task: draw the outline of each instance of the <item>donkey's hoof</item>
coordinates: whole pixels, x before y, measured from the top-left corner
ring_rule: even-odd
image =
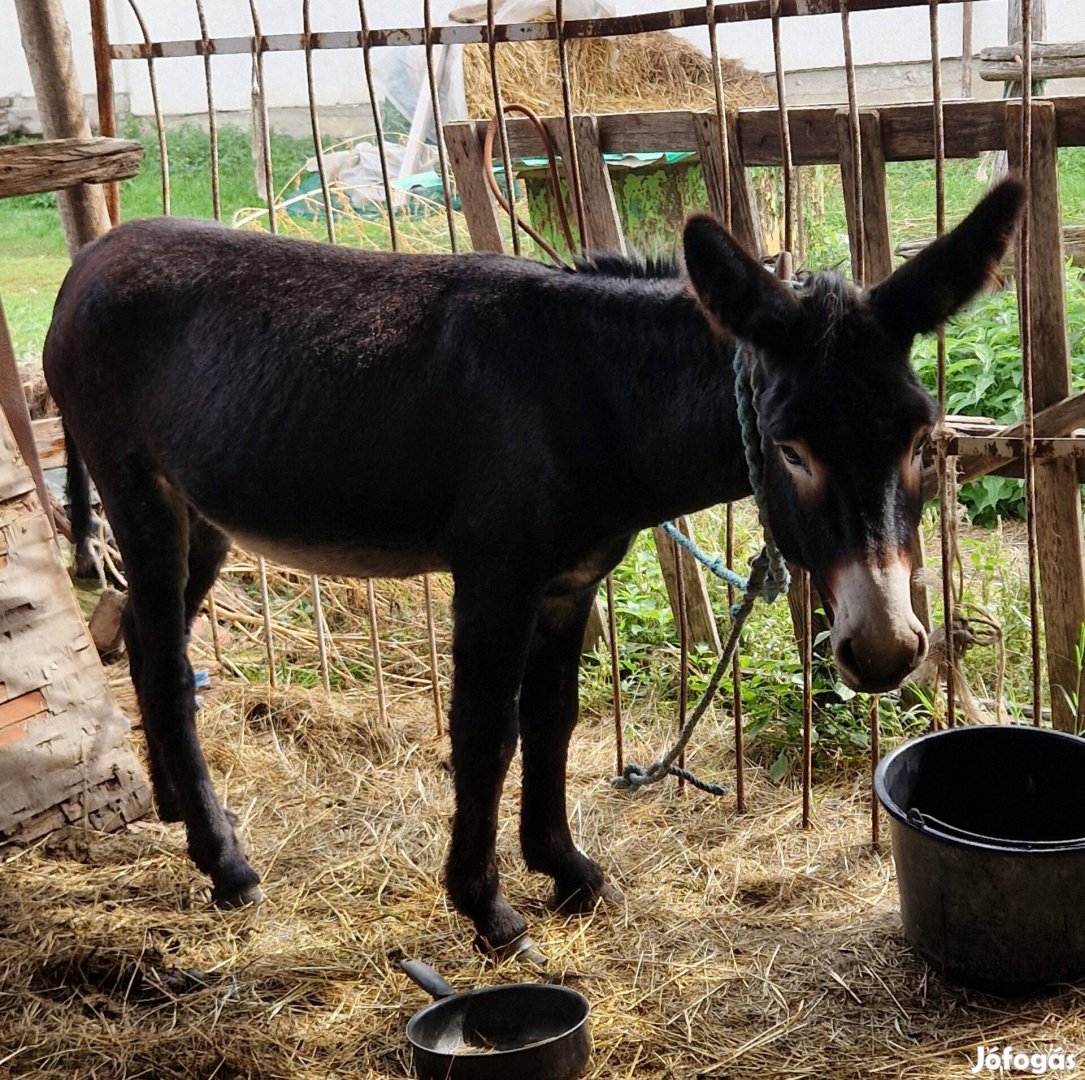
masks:
[[[212,894],[212,901],[217,908],[226,910],[258,905],[262,903],[264,896],[257,881],[238,887],[234,885],[214,888]]]
[[[597,885],[588,886],[582,884],[570,887],[564,887],[560,884],[556,884],[553,899],[553,907],[559,912],[573,914],[590,913],[600,904],[611,905],[618,905],[624,902],[624,895],[612,882],[604,880]]]
[[[527,964],[544,971],[547,966],[546,958],[529,936],[523,934],[503,945],[495,946],[480,935],[474,939],[474,947],[498,963],[514,960]]]

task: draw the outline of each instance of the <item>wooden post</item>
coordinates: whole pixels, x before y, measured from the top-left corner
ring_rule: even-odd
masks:
[[[73,57],[70,33],[60,0],[14,0],[22,41],[42,122],[43,133],[47,139],[90,138],[90,129]],[[81,186],[56,193],[69,254],[72,258],[83,245],[109,230],[110,221],[103,192],[96,186]]]
[[[1035,494],[1037,521],[1037,544],[1053,725],[1060,730],[1074,731],[1077,719],[1067,696],[1078,693],[1078,676],[1075,652],[1085,617],[1085,572],[1080,490],[1073,459],[1059,458],[1035,466]],[[1034,402],[1037,411],[1070,397],[1071,388],[1059,190],[1055,107],[1050,101],[1034,101],[1032,112],[1030,219],[1031,320]],[[1007,107],[1006,143],[1011,167],[1020,168],[1022,105],[1011,101]]]
[[[962,47],[961,70],[961,98],[972,98],[973,71],[973,25],[974,25],[972,0],[965,0],[962,4]]]
[[[492,166],[484,158],[482,141],[474,122],[468,121],[446,124],[444,130],[447,151],[474,250],[479,251],[502,252],[504,248],[499,215],[501,211],[485,180],[484,171]],[[509,191],[513,187],[510,178]]]
[[[752,185],[744,163],[737,135],[734,113],[727,116],[727,125],[732,235],[754,258],[760,259],[764,253],[765,246],[762,226]],[[718,133],[717,117],[714,112],[694,113],[692,119],[710,210],[721,222],[725,221],[723,158]]]
[[[848,109],[840,109],[836,115],[837,141],[852,259],[853,277],[856,282],[867,285],[880,281],[893,271],[893,258],[886,181],[885,161],[879,113],[873,109],[860,109],[859,118],[862,159],[863,195],[862,217],[865,251],[866,275],[861,279],[858,263],[858,186]]]

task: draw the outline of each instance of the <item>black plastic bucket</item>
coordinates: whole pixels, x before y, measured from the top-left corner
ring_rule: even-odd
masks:
[[[958,727],[924,736],[898,747],[879,764],[874,778],[878,798],[889,814],[904,930],[908,940],[918,954],[959,983],[1004,993],[1019,993],[1085,977],[1085,739],[1068,734],[1025,726]]]

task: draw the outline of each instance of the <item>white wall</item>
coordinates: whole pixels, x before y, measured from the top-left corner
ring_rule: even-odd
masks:
[[[857,65],[929,60],[928,12],[926,7],[852,14],[851,23]],[[839,16],[825,15],[783,20],[783,56],[788,70],[838,67],[844,61]],[[365,101],[364,77],[359,50],[323,50],[313,54],[318,101],[325,106]],[[198,57],[160,61],[155,67],[164,110],[171,115],[205,111],[203,64]],[[33,91],[21,48],[13,0],[0,0],[0,96],[30,97]],[[307,103],[304,55],[276,53],[264,56],[269,103],[273,107],[302,106]],[[195,4],[184,0],[142,0],[141,7],[153,40],[194,39],[200,36]],[[763,71],[771,71],[773,60],[770,25],[766,22],[725,25],[720,31],[721,51]],[[214,59],[216,107],[226,110],[245,110],[249,107],[251,64],[248,56],[224,56]],[[87,0],[63,0],[71,26],[83,92],[93,92],[94,79]],[[251,35],[248,0],[210,0],[205,4],[211,36]],[[1085,2],[1081,0],[1048,0],[1048,40],[1085,40]],[[1006,42],[1006,0],[978,0],[974,7],[974,49]],[[145,62],[129,61],[113,64],[116,90],[129,95],[133,112],[146,116],[152,109]],[[373,26],[422,25],[423,0],[367,0],[367,9]],[[358,6],[355,0],[312,0],[313,30],[358,29]],[[301,0],[261,0],[259,7],[264,33],[301,32]],[[133,42],[143,40],[126,0],[108,0],[113,41]],[[950,4],[940,15],[941,52],[945,57],[961,55],[961,8]],[[620,13],[639,13],[679,6],[679,0],[615,0]],[[462,0],[433,0],[433,19],[439,25]],[[707,49],[707,32],[703,29],[682,31],[691,40]]]

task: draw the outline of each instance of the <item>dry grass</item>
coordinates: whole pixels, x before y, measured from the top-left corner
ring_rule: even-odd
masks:
[[[426,1001],[390,961],[401,952],[434,962],[459,989],[525,978],[515,962],[493,968],[470,950],[471,929],[447,907],[439,880],[452,804],[444,741],[435,739],[430,704],[421,692],[396,704],[392,728],[381,729],[369,691],[337,696],[216,679],[199,718],[218,787],[241,818],[268,896],[260,910],[222,913],[209,908],[207,884],[187,860],[180,828],[148,822],[112,837],[72,830],[8,858],[0,875],[0,1076],[54,1078],[266,1078],[391,1077],[410,1074],[403,1025]],[[524,871],[516,853],[516,764],[510,779],[499,843],[508,896],[527,913],[556,979],[582,990],[592,1002],[594,1043],[590,1077],[963,1077],[979,1043],[1041,1050],[1085,1048],[1085,999],[1079,989],[1009,1004],[947,985],[910,954],[901,939],[891,858],[870,848],[866,784],[840,777],[817,790],[817,826],[803,833],[797,792],[773,786],[751,766],[750,813],[669,786],[631,797],[608,788],[613,753],[605,719],[587,717],[577,733],[570,763],[570,810],[578,841],[604,861],[625,893],[625,903],[578,919],[553,914],[543,901],[549,883]],[[700,739],[695,765],[708,775],[729,775],[732,755],[722,716]],[[119,695],[130,700],[123,666],[113,670]],[[648,760],[656,747],[632,745],[628,756]]]
[[[567,44],[572,109],[579,113],[641,112],[668,109],[704,109],[716,106],[710,57],[690,43],[669,33],[654,33],[623,37],[614,42],[607,39],[574,39]],[[564,110],[556,45],[551,42],[503,43],[497,50],[498,70],[504,101],[528,106],[541,115],[561,115]],[[487,118],[495,111],[488,47],[471,44],[464,49],[464,71],[469,115]],[[764,77],[734,60],[721,57],[721,67],[728,108],[774,103],[776,95]]]

